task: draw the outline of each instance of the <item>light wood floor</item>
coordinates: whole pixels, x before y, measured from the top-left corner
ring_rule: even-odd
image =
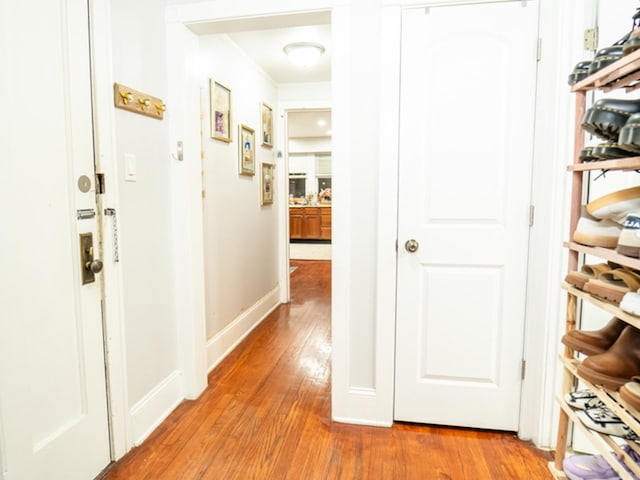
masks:
[[[184,401],[141,446],[136,448],[109,469],[104,476],[105,480],[221,479],[226,480],[272,479],[313,480],[337,479],[388,480],[482,480],[547,479],[552,478],[546,466],[552,455],[517,439],[515,434],[397,423],[391,429],[332,423],[330,409],[330,263],[323,261],[300,261],[291,263],[299,267],[292,274],[292,302],[277,309],[223,362],[209,375],[209,386],[197,401]]]

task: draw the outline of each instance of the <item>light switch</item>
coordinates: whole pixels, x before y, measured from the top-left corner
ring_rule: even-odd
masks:
[[[125,181],[135,182],[137,180],[136,167],[136,156],[132,154],[125,154],[124,157],[125,163],[124,161],[125,173]]]

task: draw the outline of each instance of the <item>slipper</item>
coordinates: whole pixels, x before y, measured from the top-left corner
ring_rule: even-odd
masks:
[[[628,405],[632,407],[638,411],[640,411],[640,377],[634,376],[631,381],[621,386],[619,392],[621,397]]]
[[[611,271],[605,272],[598,276],[597,279],[590,279],[584,286],[584,291],[602,299],[607,300],[618,305],[626,293],[637,291],[640,287],[640,275],[628,269],[620,268]]]
[[[640,291],[634,292],[629,292],[624,295],[620,303],[620,308],[624,311],[633,315],[640,316]]]
[[[576,414],[582,423],[589,429],[597,432],[630,440],[636,440],[638,438],[634,431],[621,420],[612,410],[606,407],[595,408],[579,411]]]
[[[600,263],[598,264],[585,264],[581,267],[581,271],[572,271],[568,272],[565,278],[565,281],[579,289],[582,290],[587,282],[592,279],[596,279],[602,273],[613,270],[612,265],[607,263]]]

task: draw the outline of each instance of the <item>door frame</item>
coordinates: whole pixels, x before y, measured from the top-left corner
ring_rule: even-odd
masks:
[[[101,221],[100,229],[103,233],[100,240],[104,265],[101,288],[103,311],[103,330],[105,349],[105,375],[107,386],[108,416],[111,447],[111,460],[115,461],[125,455],[133,445],[128,404],[123,303],[122,271],[121,264],[108,260],[114,258],[114,246],[111,235],[114,218],[102,215],[103,209],[98,216]],[[117,162],[115,160],[115,128],[112,102],[113,82],[111,40],[111,9],[109,0],[89,0],[90,52],[91,56],[95,162],[96,172],[105,174],[106,193],[97,200],[97,209],[112,208],[120,212],[117,180],[118,176]]]

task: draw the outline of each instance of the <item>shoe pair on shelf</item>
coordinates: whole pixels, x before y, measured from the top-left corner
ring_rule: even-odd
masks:
[[[640,100],[634,99],[621,99],[605,98],[596,101],[587,111],[582,120],[582,126],[584,130],[608,142],[602,146],[602,159],[630,157],[640,153]]]
[[[640,47],[640,8],[636,12],[632,17],[632,28],[630,32],[625,35],[619,40],[612,45],[598,50],[593,60],[582,61],[576,64],[568,79],[568,83],[572,86],[584,79],[618,60],[624,56],[631,53]]]
[[[640,273],[612,262],[607,263],[593,264],[587,264],[583,265],[580,271],[571,271],[565,277],[565,281],[575,287],[599,298],[617,304],[621,304],[626,297],[628,305],[632,300],[626,296],[640,289]],[[632,304],[637,307],[640,314],[640,295],[638,295],[638,302],[633,301]]]
[[[582,210],[581,215],[573,235],[573,240],[578,243],[590,246],[609,248],[616,248],[619,254],[635,257],[640,257],[640,186],[625,189],[610,193],[588,203]]]
[[[640,376],[640,331],[634,327],[614,316],[603,328],[593,331],[571,330],[562,337],[562,343],[570,348],[588,356],[577,368],[579,376],[595,385],[600,385],[614,392],[627,383]]]
[[[565,458],[563,464],[563,470],[570,480],[613,480],[621,478],[607,462],[602,455],[573,455]],[[640,457],[630,445],[625,445],[623,449],[625,457],[631,462],[640,463]],[[629,472],[633,479],[637,480],[636,476]],[[625,465],[624,467],[628,472],[629,470]]]

